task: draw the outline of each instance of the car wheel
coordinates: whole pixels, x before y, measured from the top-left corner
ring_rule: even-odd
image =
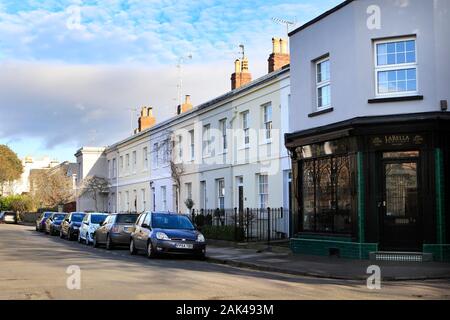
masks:
[[[206,254],[207,253],[203,252],[199,254],[197,254],[197,257],[198,259],[204,261],[202,260],[206,260]]]
[[[82,240],[81,237],[81,233],[79,232],[77,241],[79,241],[77,242],[81,244]]]
[[[131,238],[130,243],[129,250],[131,255],[133,255],[137,254],[137,251],[134,245],[134,240],[132,239]]]
[[[61,229],[60,231],[60,238],[63,239],[64,237],[63,231]]]
[[[97,235],[95,235],[93,241],[93,246],[94,248],[98,248],[99,245],[98,244]]]
[[[109,235],[108,233],[106,241],[106,249],[108,250],[112,250],[114,246],[112,242],[112,240]]]
[[[152,241],[148,241],[146,254],[149,259],[154,258],[156,257],[156,253],[151,242]]]
[[[38,228],[37,224],[35,227],[36,232],[37,231],[39,231]]]
[[[90,244],[89,238],[87,233],[85,239],[85,244],[89,246]]]

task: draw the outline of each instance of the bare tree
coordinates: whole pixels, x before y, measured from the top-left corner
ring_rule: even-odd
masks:
[[[95,210],[99,212],[98,205],[98,200],[99,196],[109,193],[110,187],[109,182],[104,178],[96,176],[90,176],[85,179],[83,183],[81,194],[83,196],[87,196],[91,197],[94,201],[95,205]]]
[[[67,172],[61,168],[57,170],[32,170],[30,177],[31,191],[37,204],[42,207],[54,207],[59,205],[63,205],[74,200],[74,194],[73,181],[71,177],[67,176]]]

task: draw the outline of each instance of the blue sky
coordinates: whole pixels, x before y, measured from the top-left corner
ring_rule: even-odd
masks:
[[[0,143],[7,143],[20,155],[48,155],[59,160],[73,160],[73,154],[81,145],[108,145],[130,134],[132,113],[129,109],[149,105],[153,105],[158,120],[163,120],[175,113],[177,74],[176,64],[179,58],[190,52],[193,57],[184,66],[184,93],[191,93],[194,104],[203,102],[229,90],[229,77],[233,69],[233,61],[238,55],[238,44],[244,43],[254,79],[266,73],[266,61],[271,49],[271,37],[285,35],[285,27],[271,22],[273,16],[298,21],[299,25],[340,3],[342,0],[272,0],[268,1],[158,0],[139,1],[135,0],[78,0],[68,1],[46,0],[0,0]]]

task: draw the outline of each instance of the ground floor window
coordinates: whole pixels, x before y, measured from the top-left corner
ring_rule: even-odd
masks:
[[[339,233],[351,233],[351,221],[352,213],[355,209],[354,166],[355,157],[352,155],[344,155],[342,156],[331,156],[313,159],[306,159],[302,161],[303,177],[302,185],[303,229],[305,231]]]

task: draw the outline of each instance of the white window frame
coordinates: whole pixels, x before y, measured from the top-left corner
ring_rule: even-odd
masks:
[[[226,118],[219,120],[219,126],[221,133],[221,143],[222,153],[227,153],[228,146],[227,135],[227,118]]]
[[[117,168],[117,162],[116,158],[113,158],[112,161],[112,177],[115,178],[116,178]]]
[[[217,190],[217,208],[220,209],[225,209],[225,196],[226,192],[225,187],[225,179],[223,178],[216,180]],[[222,185],[223,183],[223,187]]]
[[[133,174],[136,173],[137,161],[137,151],[133,151],[132,154],[132,158],[131,162],[132,160],[131,166],[132,164],[132,172]]]
[[[144,171],[148,170],[148,147],[144,147],[143,150],[143,169]]]
[[[166,186],[161,186],[161,197],[162,211],[167,211],[167,190]]]
[[[249,117],[249,110],[248,110],[241,113],[242,119],[243,138],[243,144],[245,148],[249,147],[250,143],[250,136]]]
[[[267,103],[262,106],[263,110],[263,120],[264,136],[264,140],[267,142],[271,142],[272,138],[273,115],[273,110],[272,105],[271,103]],[[270,107],[270,118],[269,115],[268,110]]]
[[[158,168],[159,166],[159,153],[158,148],[159,150],[159,145],[158,143],[154,143],[153,146],[152,156],[153,168]]]
[[[259,208],[264,209],[268,208],[269,202],[269,176],[266,174],[259,174],[258,177],[258,202]],[[264,186],[264,184],[266,189],[265,191],[267,192],[262,192],[264,191],[262,187]],[[264,182],[262,182],[262,178],[264,178],[267,180]],[[262,200],[264,199],[265,201]]]
[[[192,196],[192,184],[190,181],[189,183],[185,183],[186,191],[186,199],[193,199]]]
[[[141,193],[142,203],[141,201],[142,207],[142,212],[145,212],[147,208],[146,207],[146,191],[145,189],[141,189]]]
[[[112,178],[112,171],[111,160],[109,160],[107,161],[108,165],[108,178]]]
[[[417,95],[419,92],[419,73],[417,45],[417,37],[396,37],[398,38],[385,39],[377,40],[373,42],[374,58],[374,65],[375,95],[377,97],[391,97],[406,96]],[[389,71],[406,70],[409,69],[416,69],[416,91],[409,91],[386,93],[379,93],[378,72]],[[412,41],[410,40],[414,40],[415,48],[415,63],[407,63],[387,65],[378,65],[378,57],[377,46],[380,44],[394,43],[395,42]]]
[[[316,103],[315,108],[317,111],[324,110],[328,109],[332,107],[331,88],[331,61],[329,56],[327,56],[323,58],[316,61],[315,62],[315,89]],[[328,61],[330,66],[330,75],[329,79],[324,81],[318,82],[318,66],[327,61]],[[330,104],[323,106],[319,106],[319,89],[326,87],[327,86],[329,86],[330,90]]]
[[[190,130],[189,132],[190,140],[190,156],[192,162],[195,158],[195,132],[194,130]]]
[[[212,151],[211,144],[211,125],[209,124],[207,124],[203,126],[203,157],[207,157],[211,156]]]

